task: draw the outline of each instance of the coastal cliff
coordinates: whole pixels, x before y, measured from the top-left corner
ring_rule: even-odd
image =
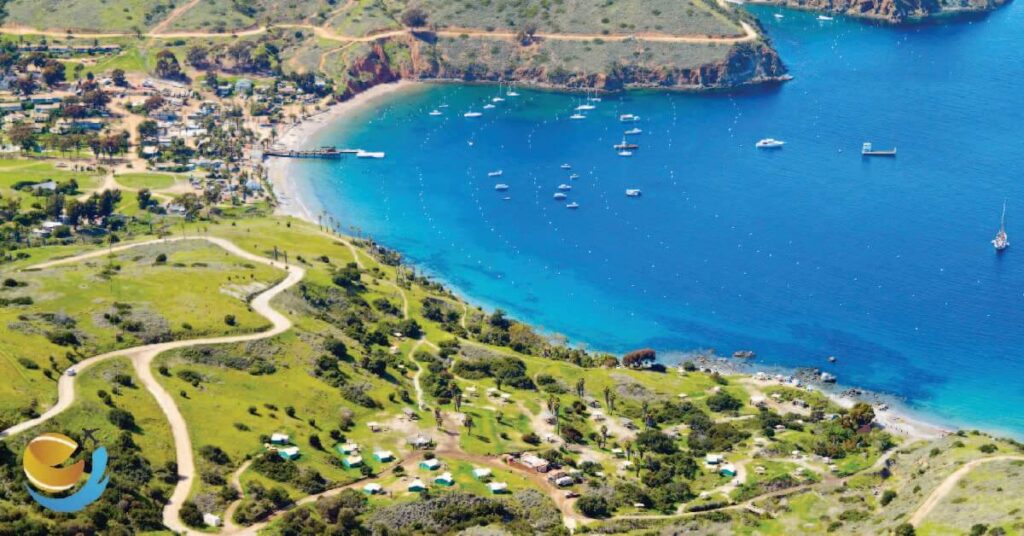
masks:
[[[1007,5],[1011,0],[754,0],[754,3],[777,5],[794,8],[875,20],[895,24],[915,23],[961,16],[981,15]]]
[[[415,80],[439,80],[469,82],[511,82],[527,86],[569,90],[590,89],[606,91],[646,88],[658,88],[687,91],[723,90],[764,83],[777,83],[790,79],[786,67],[776,51],[765,42],[758,41],[727,46],[705,47],[697,61],[630,61],[626,53],[617,58],[612,50],[612,60],[600,68],[585,69],[571,69],[553,62],[536,61],[538,57],[551,57],[551,52],[540,43],[527,47],[493,45],[490,49],[467,51],[452,48],[445,50],[435,39],[406,38],[373,44],[358,60],[349,63],[347,75],[349,81],[341,96],[344,100],[373,86],[402,79]]]

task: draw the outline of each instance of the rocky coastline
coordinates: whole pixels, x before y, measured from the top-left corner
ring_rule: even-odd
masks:
[[[954,18],[982,16],[1007,4],[1012,0],[750,0],[755,4],[775,5],[795,9],[814,11],[831,15],[841,15],[896,25],[903,24],[919,24]]]
[[[675,66],[613,65],[604,71],[573,73],[557,77],[549,67],[523,67],[513,68],[493,67],[483,62],[466,65],[458,65],[440,60],[424,52],[424,41],[407,37],[404,43],[411,52],[407,61],[397,61],[390,56],[384,43],[377,42],[366,55],[351,64],[347,74],[351,81],[341,95],[341,100],[346,100],[372,87],[401,80],[436,81],[448,81],[468,83],[489,83],[510,82],[529,87],[569,91],[590,90],[613,92],[635,89],[660,89],[680,91],[720,91],[755,85],[782,83],[792,78],[777,52],[766,42],[760,41],[731,45],[723,60],[691,66]]]

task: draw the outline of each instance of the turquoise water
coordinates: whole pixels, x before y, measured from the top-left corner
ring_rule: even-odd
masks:
[[[567,119],[580,97],[529,91],[474,120],[461,117],[470,108],[477,110],[497,93],[494,87],[427,86],[378,103],[320,132],[308,145],[330,144],[387,152],[386,160],[305,161],[290,166],[306,201],[404,253],[410,261],[446,281],[475,303],[503,308],[516,317],[594,348],[618,352],[649,345],[664,353],[713,347],[723,354],[752,348],[763,365],[820,366],[837,374],[841,382],[906,397],[910,406],[944,421],[1024,435],[1024,357],[1024,255],[1024,140],[1021,136],[1024,6],[1018,3],[973,23],[912,29],[879,27],[843,20],[820,24],[811,14],[785,11],[785,19],[775,21],[772,9],[756,9],[796,80],[779,88],[714,95],[635,93],[605,98],[585,121]],[[630,126],[616,120],[621,112],[641,115],[640,150],[631,158],[618,157],[611,147]],[[1021,244],[997,256],[991,245],[1004,199],[1009,203],[1008,232]],[[858,152],[863,141],[900,150],[897,159],[863,159]],[[571,183],[576,211],[551,198],[560,183]],[[757,151],[752,145],[765,136],[787,141],[782,151]],[[581,178],[570,181],[561,163],[570,163]],[[642,188],[642,198],[626,198],[625,188]],[[511,185],[505,194],[493,190],[497,181]],[[426,115],[445,102],[444,117]],[[487,178],[488,170],[504,170],[501,178]]]

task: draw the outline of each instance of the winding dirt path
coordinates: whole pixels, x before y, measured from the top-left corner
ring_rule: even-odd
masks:
[[[998,461],[1024,461],[1024,456],[1012,455],[999,456],[977,459],[967,463],[951,474],[937,487],[933,491],[917,509],[908,522],[916,527],[921,524],[934,509],[955,487],[959,481],[971,471],[982,464]]]
[[[228,240],[213,237],[198,236],[161,239],[135,243],[38,264],[30,268],[40,269],[79,262],[142,246],[188,240],[204,240],[220,247],[230,253],[249,261],[285,269],[288,275],[281,281],[252,300],[250,305],[254,311],[268,319],[273,324],[270,330],[252,334],[174,341],[119,350],[95,356],[79,362],[74,367],[78,373],[96,364],[113,357],[129,357],[144,387],[153,395],[171,427],[180,479],[163,511],[163,523],[172,530],[181,533],[193,533],[180,520],[179,515],[182,504],[188,497],[196,473],[191,443],[186,422],[172,397],[153,376],[151,368],[152,361],[158,354],[172,350],[201,345],[238,343],[269,338],[285,332],[292,327],[291,321],[269,305],[271,300],[303,279],[306,270],[296,265],[286,266],[243,250]],[[37,418],[17,424],[0,433],[0,437],[15,435],[45,422],[69,408],[75,400],[74,381],[76,377],[63,374],[58,381],[58,402]]]
[[[199,0],[189,0],[189,1],[175,9],[164,19],[150,30],[150,35],[157,35],[162,33],[169,27],[171,23],[177,19],[183,14],[199,3]]]

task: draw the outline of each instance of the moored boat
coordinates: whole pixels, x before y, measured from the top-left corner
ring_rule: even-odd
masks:
[[[777,149],[781,148],[785,145],[784,141],[773,139],[775,138],[765,138],[757,142],[755,146],[760,149]]]
[[[466,112],[464,115],[465,118],[477,118],[482,116],[483,114],[480,112],[469,111],[471,112]]]
[[[553,195],[553,199],[558,200],[563,200],[567,198],[567,194],[560,192],[558,192]]]
[[[640,197],[642,194],[641,190],[637,189],[627,189],[625,192],[627,197]]]
[[[872,157],[872,156],[885,157],[895,157],[897,153],[896,147],[892,149],[886,150],[878,150],[874,149],[871,142],[865,142],[862,146],[862,155]]]
[[[1008,240],[1008,236],[1005,229],[1006,202],[1004,201],[1000,228],[996,236],[992,241],[992,243],[997,252],[1001,252],[1008,248],[1010,244]]]
[[[497,171],[492,171],[488,173],[488,177],[499,177],[503,175],[503,170],[495,170]]]
[[[567,203],[566,208],[571,209],[578,209],[580,205],[579,204],[575,202],[572,202],[568,204]]]
[[[506,191],[510,189],[509,185],[502,183],[500,183],[495,185],[495,190],[498,191]]]

